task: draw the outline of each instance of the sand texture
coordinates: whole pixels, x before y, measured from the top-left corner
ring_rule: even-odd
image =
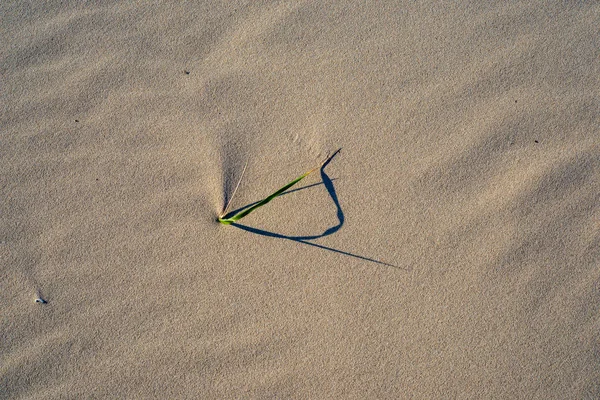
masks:
[[[337,1],[252,1],[158,2],[108,1],[1,1],[0,7],[0,398],[19,399],[147,398],[258,399],[600,399],[600,4],[596,1]],[[336,149],[342,149],[327,166],[233,226],[219,225],[214,219],[232,193],[246,162],[247,170],[231,206],[235,210],[261,199],[311,168]]]

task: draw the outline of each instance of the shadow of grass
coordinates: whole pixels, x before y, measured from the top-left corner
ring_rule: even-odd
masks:
[[[284,194],[288,194],[313,187],[322,184],[324,184],[330,197],[336,208],[337,223],[319,234],[302,236],[289,236],[244,225],[237,222],[230,224],[239,229],[252,233],[268,237],[288,240],[319,248],[325,250],[366,261],[395,268],[404,269],[392,264],[379,260],[373,258],[360,255],[347,251],[341,250],[311,242],[309,240],[314,240],[334,234],[341,229],[345,221],[345,216],[337,195],[332,179],[326,174],[325,169],[327,166],[340,150],[337,150],[326,163],[321,166],[320,171],[322,182],[285,192]],[[255,202],[232,212],[231,214],[237,213],[257,203]]]

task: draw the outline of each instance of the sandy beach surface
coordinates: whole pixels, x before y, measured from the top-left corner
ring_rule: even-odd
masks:
[[[252,1],[158,2],[108,1],[2,1],[0,10],[0,399],[156,398],[249,399],[600,399],[600,3],[593,1],[421,1]],[[216,218],[248,165],[231,207],[235,210],[261,199],[311,168],[340,147],[332,161],[280,197],[229,227],[216,222]]]

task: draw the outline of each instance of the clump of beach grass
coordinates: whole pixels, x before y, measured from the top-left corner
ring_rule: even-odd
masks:
[[[218,217],[218,222],[227,225],[229,225],[241,219],[249,214],[253,211],[265,205],[277,197],[281,195],[290,188],[315,171],[319,169],[329,161],[340,150],[338,150],[330,155],[328,154],[324,161],[323,161],[316,167],[303,174],[285,185],[272,194],[249,207],[243,209],[230,217],[226,218],[229,208],[237,190],[243,178],[243,176],[247,167],[247,162],[244,168],[241,176],[231,197]]]

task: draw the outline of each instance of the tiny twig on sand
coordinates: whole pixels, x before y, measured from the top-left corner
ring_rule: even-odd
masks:
[[[248,165],[248,160],[247,160],[244,167],[241,175],[231,197],[229,199],[225,205],[222,211],[219,215],[219,219],[220,218],[227,214],[230,206],[235,195],[238,189],[243,178],[245,172]]]

